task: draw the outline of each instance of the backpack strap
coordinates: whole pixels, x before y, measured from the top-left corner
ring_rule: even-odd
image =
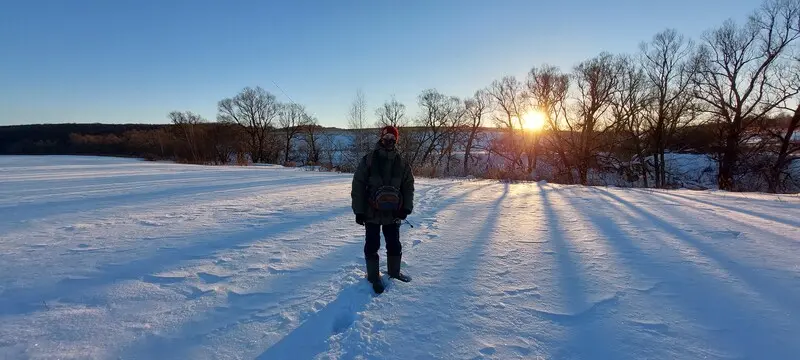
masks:
[[[374,150],[366,155],[365,156],[368,177],[371,177],[373,174],[373,166],[374,158],[377,157],[377,154]]]

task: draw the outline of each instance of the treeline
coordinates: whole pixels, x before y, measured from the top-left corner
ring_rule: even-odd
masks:
[[[201,164],[260,163],[315,166],[331,170],[352,172],[359,159],[374,147],[378,127],[391,124],[400,128],[400,150],[418,174],[428,176],[470,176],[506,179],[544,180],[575,184],[598,184],[614,178],[628,186],[669,187],[682,185],[671,157],[688,153],[709,156],[718,188],[726,190],[786,192],[800,189],[797,161],[800,156],[800,51],[800,0],[767,0],[743,23],[728,21],[707,31],[700,39],[689,39],[673,29],[664,30],[641,44],[636,52],[628,54],[601,53],[566,70],[545,63],[532,67],[525,77],[504,76],[464,99],[431,89],[422,90],[417,99],[418,112],[409,113],[407,105],[393,98],[370,110],[364,93],[358,92],[347,113],[348,130],[323,128],[303,105],[282,102],[260,87],[248,87],[232,97],[219,100],[215,122],[186,110],[169,113],[170,125],[149,127],[81,128],[66,134],[56,125],[58,138],[44,139],[12,129],[21,135],[0,149],[5,153],[39,153],[48,152],[126,155]]]
[[[134,148],[129,146],[129,138],[138,133],[149,133],[160,130],[163,125],[137,124],[68,124],[49,124],[0,126],[0,154],[6,155],[23,154],[35,154],[48,155],[53,154],[86,155],[141,156],[141,152]],[[77,141],[79,139],[93,139],[89,142]]]
[[[492,177],[542,179],[567,183],[592,184],[598,176],[614,171],[626,176],[632,185],[663,187],[672,186],[668,164],[671,153],[685,151],[708,154],[717,165],[717,184],[720,189],[786,191],[798,188],[798,174],[792,172],[792,162],[797,161],[800,144],[797,132],[800,128],[800,59],[797,55],[800,35],[800,0],[766,0],[742,25],[731,20],[707,31],[700,39],[692,40],[670,28],[641,43],[637,52],[629,54],[601,53],[576,65],[568,71],[546,64],[533,67],[524,79],[506,75],[465,100],[427,89],[417,98],[421,113],[404,119],[404,105],[392,100],[385,103],[376,113],[381,124],[416,125],[427,130],[406,136],[405,154],[418,167],[451,174],[461,164],[465,173],[476,166]],[[477,141],[482,135],[479,129],[488,123],[503,131],[500,135]],[[473,156],[476,149],[481,151],[481,157]],[[361,101],[356,99],[353,110]]]

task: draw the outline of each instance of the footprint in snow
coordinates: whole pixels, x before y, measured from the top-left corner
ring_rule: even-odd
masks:
[[[312,307],[315,313],[325,308],[326,304],[321,301],[317,300],[318,301],[315,301]]]
[[[412,244],[412,247],[414,247],[422,243],[424,241],[420,240],[414,240]]]
[[[348,311],[346,311],[339,314],[334,320],[332,327],[332,334],[339,334],[347,330],[355,321],[355,314]]]

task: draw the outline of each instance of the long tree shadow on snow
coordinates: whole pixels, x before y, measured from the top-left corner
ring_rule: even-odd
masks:
[[[492,237],[496,230],[501,216],[500,211],[503,201],[507,198],[509,191],[509,184],[505,182],[502,194],[495,200],[491,203],[490,207],[486,209],[487,217],[483,227],[475,236],[469,248],[465,250],[461,259],[463,263],[472,265],[471,270],[464,278],[472,280],[476,278],[477,274],[483,263],[481,260],[485,255],[485,251],[490,245]]]
[[[424,213],[429,218],[435,218],[439,214],[448,209],[456,205],[461,203],[468,197],[472,194],[491,186],[497,184],[493,182],[489,182],[474,187],[463,192],[437,201],[432,201],[429,205],[434,205],[435,212],[431,213]]]
[[[290,359],[311,358],[328,350],[327,340],[333,335],[344,332],[355,322],[358,312],[363,311],[373,296],[371,288],[365,281],[345,288],[339,293],[336,299],[310,318],[301,323],[301,325],[264,351],[257,359]],[[470,195],[495,183],[487,183],[443,199],[431,201],[427,206],[433,206],[434,212],[426,211],[417,215],[429,218],[436,218],[438,214],[458,204]],[[495,207],[499,207],[500,199]],[[358,243],[359,247],[364,243]]]
[[[251,228],[246,231],[231,233],[207,233],[189,242],[187,246],[175,248],[161,249],[150,258],[138,259],[122,264],[107,264],[99,267],[97,273],[80,279],[66,279],[46,288],[6,289],[6,294],[13,294],[11,298],[0,298],[0,316],[13,315],[21,315],[45,309],[48,301],[59,299],[68,301],[73,297],[78,297],[72,301],[83,302],[79,299],[90,289],[104,286],[124,280],[141,279],[150,274],[161,272],[183,261],[204,258],[217,251],[238,246],[291,231],[299,227],[307,226],[346,214],[350,208],[345,205],[313,216],[311,221],[306,213],[268,225]]]
[[[667,204],[677,206],[681,209],[681,212],[669,212],[675,214],[680,213],[682,218],[691,219],[696,219],[682,210],[699,214],[704,217],[707,216],[714,216],[725,221],[721,223],[714,223],[718,226],[725,223],[730,223],[743,228],[752,228],[753,224],[748,217],[739,218],[732,216],[724,216],[715,211],[716,209],[695,206],[692,202],[679,200],[675,201],[670,198],[659,196],[661,191],[637,189],[631,188],[625,190],[650,199],[645,203],[650,204],[661,204],[662,199]],[[776,242],[791,246],[798,246],[800,243],[796,239],[786,238],[780,231],[781,227],[777,231],[770,228],[759,227],[758,231],[766,233],[775,238]],[[787,211],[795,209],[782,205],[776,207],[776,211]],[[778,202],[774,200],[759,200],[762,204],[771,205]]]
[[[294,296],[298,285],[313,286],[342,276],[341,271],[349,258],[362,247],[360,241],[349,245],[339,247],[334,251],[309,263],[307,268],[292,273],[280,274],[267,280],[260,291],[242,294],[229,292],[227,303],[217,307],[183,324],[178,331],[167,334],[147,334],[143,339],[122,351],[122,358],[149,359],[155,354],[169,358],[185,359],[194,348],[198,348],[217,334],[237,325],[256,322],[282,324],[285,320],[283,314],[303,315],[303,310],[314,304],[314,299]],[[259,358],[269,359],[282,358],[292,359],[309,358],[327,349],[327,339],[334,334],[346,331],[356,319],[357,313],[363,310],[372,297],[371,288],[365,279],[339,291],[337,298],[303,321],[298,326],[269,347]],[[275,312],[265,316],[265,312]]]
[[[458,239],[457,243],[470,246],[464,249],[458,258],[458,264],[452,271],[458,272],[456,276],[448,276],[444,278],[461,279],[461,281],[448,281],[445,285],[454,287],[453,294],[464,294],[458,298],[449,298],[449,306],[443,306],[451,311],[444,313],[437,312],[431,313],[426,313],[424,308],[421,314],[425,316],[422,323],[429,320],[433,325],[437,322],[447,322],[464,317],[473,316],[478,307],[483,305],[476,302],[479,298],[476,294],[463,288],[475,282],[478,272],[485,268],[485,264],[482,260],[496,230],[499,223],[501,206],[508,196],[510,184],[505,183],[501,194],[484,208],[483,203],[460,207],[457,212],[466,214],[481,213],[486,215],[483,225],[475,235],[464,239]],[[460,203],[469,194],[489,186],[498,185],[494,182],[466,192],[459,196],[455,196],[439,204],[448,204],[436,210],[436,214],[443,212],[449,207]],[[436,339],[449,345],[442,350],[445,356],[452,356],[462,350],[452,341]],[[466,329],[460,326],[454,326],[447,332],[443,334],[452,339],[459,339],[459,333]],[[468,221],[481,221],[478,219],[471,219]],[[449,291],[445,288],[436,291]],[[448,346],[457,346],[452,349]]]
[[[784,335],[769,326],[776,319],[764,321],[767,315],[742,300],[742,295],[731,289],[731,283],[710,275],[689,259],[678,262],[669,262],[664,259],[682,259],[682,254],[663,240],[658,252],[649,254],[636,245],[634,241],[616,225],[614,220],[606,215],[609,209],[593,209],[583,213],[607,238],[609,244],[616,249],[634,274],[644,274],[657,281],[657,285],[679,293],[668,298],[680,303],[687,317],[699,321],[708,328],[725,329],[730,336],[722,339],[712,339],[719,349],[738,349],[748,357],[761,358],[790,358],[800,350],[797,344],[775,337]],[[703,241],[624,199],[606,190],[595,188],[591,190],[608,198],[622,216],[626,216],[619,207],[625,207],[651,224],[658,226],[667,233],[695,248],[731,274],[741,278],[773,302],[785,299],[787,286],[779,286],[732,261]],[[787,312],[794,311],[793,317],[797,317],[796,299],[788,299],[781,302]]]
[[[644,218],[652,224],[657,226],[698,250],[702,254],[713,260],[718,265],[732,275],[738,278],[773,303],[782,305],[786,311],[797,310],[797,304],[800,304],[800,297],[790,284],[777,284],[774,279],[761,276],[756,272],[746,266],[741,265],[707,242],[665,220],[653,214],[606,190],[596,188],[594,190],[614,201],[618,202]],[[672,213],[680,218],[680,213],[675,212],[674,208],[667,207],[666,212]],[[786,274],[787,278],[794,277],[790,274]]]
[[[213,334],[240,323],[261,322],[281,322],[277,319],[284,313],[299,313],[303,307],[313,304],[313,299],[295,296],[297,285],[309,286],[341,276],[338,272],[350,265],[357,266],[360,270],[361,264],[353,265],[350,260],[354,254],[359,254],[364,242],[354,242],[350,244],[341,246],[310,262],[303,268],[269,277],[260,287],[260,291],[241,293],[229,291],[226,303],[198,316],[182,325],[177,331],[164,335],[147,334],[143,339],[123,350],[124,358],[151,358],[154,353],[171,358],[185,358],[191,350],[209,339]],[[286,351],[286,347],[309,354],[320,349],[320,343],[324,343],[331,334],[321,329],[315,330],[318,326],[328,329],[337,329],[344,331],[353,321],[348,322],[354,314],[366,305],[371,289],[364,281],[348,287],[341,291],[337,298],[308,319],[302,322],[300,326],[289,334],[292,338],[277,342],[282,344],[276,351]],[[313,338],[307,338],[303,343],[291,340],[303,334],[318,336]],[[278,310],[271,319],[261,314],[267,310]],[[367,295],[365,300],[358,295]]]
[[[289,182],[285,178],[261,179],[228,182],[219,184],[183,185],[177,184],[173,187],[152,189],[143,192],[106,195],[86,198],[36,202],[28,204],[0,207],[0,213],[4,213],[4,221],[17,222],[21,220],[36,219],[68,213],[89,212],[101,209],[105,211],[115,208],[156,201],[162,202],[166,200],[187,199],[195,200],[199,196],[204,197],[210,194],[231,191],[251,192],[258,188],[276,184],[283,184],[287,187],[294,187],[311,183],[316,184],[331,182],[341,182],[341,179],[321,180],[315,177],[294,179]]]
[[[566,357],[616,359],[626,358],[628,354],[622,353],[614,333],[608,329],[599,316],[601,311],[605,311],[606,305],[612,304],[614,299],[592,302],[587,295],[589,288],[577,265],[579,261],[571,254],[572,247],[565,235],[565,229],[561,224],[558,216],[550,199],[550,191],[541,185],[537,184],[548,229],[549,241],[555,253],[557,270],[559,275],[557,282],[560,286],[560,291],[566,302],[563,306],[569,313],[556,313],[536,310],[537,316],[569,329],[568,339],[557,347],[556,358]]]
[[[280,299],[292,292],[297,283],[310,284],[325,280],[332,275],[330,269],[340,269],[342,265],[350,263],[349,256],[360,253],[364,242],[357,242],[352,245],[341,247],[308,265],[313,272],[301,271],[282,275],[265,284],[265,292],[232,296],[227,305],[218,307],[197,320],[186,323],[176,332],[167,336],[150,335],[124,352],[129,356],[142,356],[146,358],[152,354],[166,354],[171,357],[180,358],[208,336],[216,331],[241,322],[259,321],[275,321],[275,319],[265,319],[259,313],[271,306],[276,306],[272,302]],[[364,309],[371,296],[371,288],[365,282],[342,289],[334,301],[328,304],[321,310],[302,322],[298,327],[272,345],[257,358],[263,359],[282,358],[311,358],[315,355],[327,350],[327,340],[336,333],[345,331],[355,320],[356,313]],[[486,184],[436,202],[436,214],[456,204],[466,196],[492,184]],[[296,306],[308,305],[305,301],[295,305],[280,303],[281,313],[301,311]],[[362,294],[364,288],[367,292]]]
[[[466,279],[474,279],[482,263],[481,259],[484,257],[486,250],[491,242],[492,236],[497,228],[497,225],[500,221],[500,207],[508,196],[509,184],[503,184],[503,192],[497,199],[493,201],[490,207],[485,211],[488,215],[481,231],[476,234],[469,248],[463,254],[461,260],[466,264],[472,264],[472,269],[471,274],[467,274]]]
[[[715,207],[701,207],[697,206],[690,200],[676,200],[669,196],[668,190],[663,190],[659,191],[651,189],[628,189],[628,191],[645,196],[656,201],[667,201],[672,202],[684,209],[705,214],[711,214],[733,224],[746,228],[752,228],[753,224],[750,216],[736,217],[738,216],[726,216],[717,212]],[[782,227],[769,227],[771,228],[760,227],[759,230],[772,235],[777,240],[785,245],[794,246],[800,245],[797,239],[787,238],[785,233],[781,233]],[[752,201],[762,204],[762,206],[769,206],[773,208],[776,213],[787,212],[797,212],[797,209],[793,207],[791,203],[781,203],[776,200],[753,199]],[[741,197],[738,201],[749,200]],[[681,212],[681,215],[688,217],[688,215]]]
[[[619,208],[618,203],[603,203],[588,207],[586,202],[577,204],[570,197],[566,197],[575,209],[587,209],[579,213],[593,224],[619,259],[619,265],[626,266],[633,279],[644,278],[653,284],[650,288],[634,290],[645,298],[653,301],[651,306],[658,306],[658,309],[652,308],[653,314],[639,314],[645,316],[646,321],[649,315],[658,318],[664,316],[671,317],[679,314],[659,314],[659,310],[670,307],[658,304],[658,301],[675,301],[682,307],[678,310],[685,316],[699,321],[702,325],[712,328],[726,329],[739,326],[730,319],[748,311],[747,306],[736,301],[738,297],[726,285],[715,278],[705,275],[699,268],[688,262],[675,263],[669,259],[681,259],[681,254],[664,243],[656,253],[649,253],[642,249],[617,223],[618,217],[612,217],[608,214],[617,214],[621,217],[629,216]],[[745,344],[747,339],[763,344],[769,344],[769,332],[762,332],[739,334],[737,339],[712,339],[712,343],[719,349],[728,349]],[[681,292],[677,296],[665,298],[654,294],[662,289],[668,289]],[[642,341],[644,346],[653,346],[646,339],[640,340],[636,338],[638,328],[634,328],[629,341]],[[664,241],[652,236],[645,241],[651,242]],[[669,330],[667,323],[661,330],[666,336]],[[751,323],[746,328],[757,329],[759,324]],[[634,322],[640,319],[636,318],[629,319]],[[652,349],[661,352],[662,349]],[[663,349],[668,354],[669,349]]]
[[[793,227],[800,227],[800,221],[789,220],[780,217],[751,210],[735,207],[729,205],[702,200],[695,197],[689,197],[684,195],[662,191],[652,192],[650,193],[656,193],[663,196],[673,197],[706,205],[708,206],[720,208],[734,212],[768,221],[776,222],[785,225]],[[741,199],[740,201],[746,201],[746,199]]]

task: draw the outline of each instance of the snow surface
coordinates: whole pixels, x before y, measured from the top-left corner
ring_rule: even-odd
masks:
[[[209,167],[109,158],[0,156],[0,359],[30,359],[634,359],[797,359],[800,349],[800,197],[691,191],[658,191],[530,183],[512,184],[487,181],[418,180],[413,227],[403,226],[404,270],[414,278],[410,284],[391,282],[385,294],[373,296],[363,276],[363,229],[354,223],[349,200],[350,175],[313,172],[275,167]]]

